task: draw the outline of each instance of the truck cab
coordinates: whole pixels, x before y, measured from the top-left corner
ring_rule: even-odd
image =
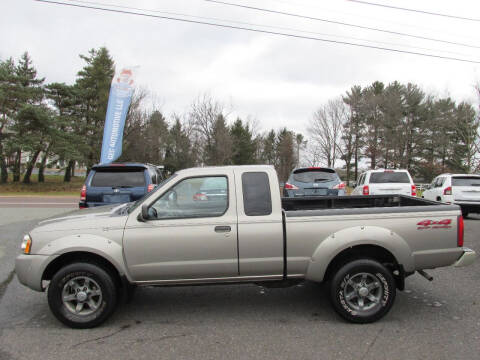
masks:
[[[263,279],[281,279],[284,271],[282,213],[280,193],[271,189],[280,189],[274,167],[258,166],[246,167],[206,167],[179,171],[170,182],[171,186],[159,196],[153,196],[129,210],[131,214],[126,222],[124,239],[134,238],[137,240],[124,242],[126,260],[131,275],[136,281],[161,283],[165,281],[172,282],[192,283],[207,278],[213,281],[233,281],[254,276]],[[204,191],[214,183],[215,190]],[[171,247],[174,243],[183,245],[179,248]],[[241,233],[241,242],[238,241]]]

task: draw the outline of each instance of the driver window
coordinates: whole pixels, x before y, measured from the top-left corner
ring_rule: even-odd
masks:
[[[178,183],[161,196],[149,209],[149,219],[168,219],[208,217],[217,217],[223,215],[226,211],[228,207],[228,190],[227,177],[223,176],[212,176],[208,177],[198,177],[185,179]]]

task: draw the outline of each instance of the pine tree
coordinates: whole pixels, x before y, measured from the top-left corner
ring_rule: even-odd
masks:
[[[164,116],[160,111],[154,111],[148,118],[148,120],[143,131],[141,144],[142,143],[144,151],[144,155],[141,161],[159,165],[164,163],[166,150],[168,143],[168,125]],[[140,139],[136,139],[137,142]]]
[[[81,108],[81,119],[83,123],[82,135],[88,140],[88,149],[84,155],[88,171],[95,163],[98,163],[100,159],[103,132],[111,82],[114,74],[114,63],[108,51],[104,46],[97,50],[91,49],[88,55],[80,55],[81,59],[85,61],[86,65],[77,73],[78,77],[76,83],[79,93]]]
[[[21,171],[22,150],[25,147],[27,151],[31,151],[29,140],[25,133],[27,126],[21,123],[32,120],[32,124],[37,124],[36,120],[44,119],[44,115],[40,115],[43,111],[42,109],[32,112],[40,116],[39,118],[35,118],[29,119],[23,116],[18,116],[20,109],[30,106],[42,106],[42,102],[44,95],[44,91],[43,86],[44,78],[38,78],[36,70],[29,55],[26,51],[20,59],[15,68],[15,85],[12,89],[16,104],[14,111],[16,115],[12,117],[11,129],[18,129],[9,139],[10,143],[10,150],[14,153],[13,174],[13,181],[16,182],[20,181]],[[29,182],[29,177],[27,177],[24,182]],[[30,153],[31,158],[36,153]]]
[[[287,128],[282,128],[279,132],[277,136],[277,146],[276,144],[278,162],[277,167],[277,172],[280,180],[285,182],[288,178],[295,165],[295,157],[294,136],[292,132],[287,130]]]
[[[16,97],[17,77],[16,77],[14,60],[11,58],[4,61],[0,61],[0,183],[6,183],[8,179],[8,172],[6,159],[8,155],[7,150],[7,142],[10,135],[7,131],[8,125],[12,122],[17,110],[18,104]]]
[[[207,165],[213,165],[217,166],[222,165],[227,165],[231,163],[232,153],[232,139],[229,130],[227,126],[225,117],[221,114],[217,116],[217,117],[213,125],[211,142],[206,144],[205,151],[205,160]]]
[[[248,123],[244,125],[241,119],[237,118],[230,130],[230,135],[232,139],[233,151],[232,160],[232,164],[237,165],[241,165],[252,164],[256,163],[255,155],[256,151],[256,148]]]
[[[362,97],[363,91],[360,86],[355,86],[343,97],[343,101],[350,107],[350,113],[347,121],[344,126],[344,138],[348,141],[343,143],[348,145],[347,146],[344,151],[345,155],[345,160],[347,164],[347,172],[349,175],[349,169],[352,157],[353,158],[354,174],[354,180],[358,180],[358,174],[359,162],[362,156],[362,150],[364,143],[363,137],[364,135],[364,131],[365,115],[363,109],[363,101]]]
[[[41,152],[51,140],[55,136],[52,130],[54,125],[54,118],[50,109],[43,105],[33,105],[27,104],[22,107],[17,115],[17,121],[12,129],[17,134],[21,135],[23,139],[21,146],[23,151],[28,152],[29,158],[23,179],[23,183],[27,184],[31,182],[31,174],[38,158]]]
[[[56,154],[58,159],[67,163],[64,173],[64,182],[69,182],[73,175],[76,162],[83,160],[82,154],[88,151],[87,139],[81,135],[83,130],[80,113],[78,90],[76,86],[63,83],[52,83],[47,85],[45,89],[47,97],[55,109],[54,118],[54,125],[51,129],[53,135],[44,149],[39,168],[38,181],[43,183],[44,179],[43,174],[48,157],[52,154]]]
[[[169,130],[169,140],[165,158],[165,168],[168,172],[172,173],[181,169],[191,167],[195,165],[195,159],[193,154],[191,142],[179,118],[176,116],[175,121]]]
[[[262,142],[262,146],[263,150],[261,159],[263,163],[271,165],[277,166],[277,151],[276,134],[273,129],[265,135]]]

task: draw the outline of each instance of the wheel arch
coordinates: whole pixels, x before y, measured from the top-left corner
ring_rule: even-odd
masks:
[[[396,258],[390,251],[379,245],[364,244],[362,245],[357,245],[343,250],[334,257],[327,266],[324,277],[324,281],[328,281],[333,277],[337,270],[345,264],[356,259],[360,259],[362,258],[375,260],[382,264],[391,270],[396,282],[397,288],[403,291],[404,285],[405,272],[402,264],[399,264]]]
[[[55,273],[65,266],[78,262],[84,262],[97,265],[109,273],[113,278],[118,287],[123,287],[123,274],[112,262],[103,256],[89,251],[70,251],[62,254],[49,263],[43,272],[41,280],[51,280]]]
[[[411,255],[411,250],[407,243],[397,234],[385,228],[374,226],[361,226],[342,230],[331,235],[320,243],[310,261],[307,270],[306,278],[310,280],[321,282],[329,279],[334,271],[347,261],[359,258],[369,258],[388,265],[392,271],[398,270],[398,275],[394,276],[400,279],[404,277],[405,272],[411,271],[413,267],[413,261]],[[403,287],[403,280],[398,283],[399,288]]]

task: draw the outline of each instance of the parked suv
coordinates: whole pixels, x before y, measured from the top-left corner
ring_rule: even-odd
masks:
[[[443,202],[451,204],[456,204],[460,206],[462,210],[462,214],[465,218],[470,213],[480,213],[480,175],[464,174],[441,174],[435,178],[422,195],[423,198],[430,200]]]
[[[319,196],[341,196],[345,195],[345,184],[340,178],[333,168],[309,167],[307,168],[298,168],[293,170],[284,186],[283,193],[284,197]]]
[[[138,163],[124,163],[118,164],[97,165],[93,166],[87,177],[86,181],[82,188],[79,207],[83,208],[135,201],[143,197],[146,193],[151,191],[163,180],[162,167]]]
[[[361,174],[351,195],[371,195],[394,194],[399,194],[413,196],[417,195],[416,187],[408,171],[399,169],[398,170],[388,169],[380,169],[376,170],[369,170]]]

